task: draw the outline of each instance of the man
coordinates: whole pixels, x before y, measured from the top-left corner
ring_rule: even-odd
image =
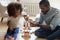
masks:
[[[35,31],[35,35],[40,38],[47,38],[47,40],[53,40],[58,37],[60,37],[60,13],[58,9],[51,7],[50,6],[49,1],[47,0],[42,0],[39,2],[39,6],[41,10],[41,11],[40,15],[41,13],[39,21],[36,21],[28,20],[30,23],[31,24],[35,26],[39,26],[41,28]]]

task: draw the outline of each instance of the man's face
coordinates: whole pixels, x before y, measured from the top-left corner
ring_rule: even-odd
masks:
[[[40,5],[39,8],[40,6],[41,12],[43,12],[45,14],[49,11],[49,7],[47,7],[44,5]]]

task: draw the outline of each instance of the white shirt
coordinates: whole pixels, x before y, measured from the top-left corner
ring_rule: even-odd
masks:
[[[23,26],[24,19],[22,18],[24,17],[19,16],[15,18],[14,17],[10,17],[9,16],[8,21],[10,21],[10,26],[13,28],[19,27],[19,28]]]

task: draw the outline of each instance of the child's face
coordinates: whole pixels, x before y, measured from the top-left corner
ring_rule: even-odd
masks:
[[[16,17],[20,15],[21,15],[20,10],[16,10],[15,13],[14,17]]]

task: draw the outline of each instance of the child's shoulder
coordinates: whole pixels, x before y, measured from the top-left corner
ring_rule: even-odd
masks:
[[[8,20],[11,20],[12,18],[13,17],[8,17]]]

